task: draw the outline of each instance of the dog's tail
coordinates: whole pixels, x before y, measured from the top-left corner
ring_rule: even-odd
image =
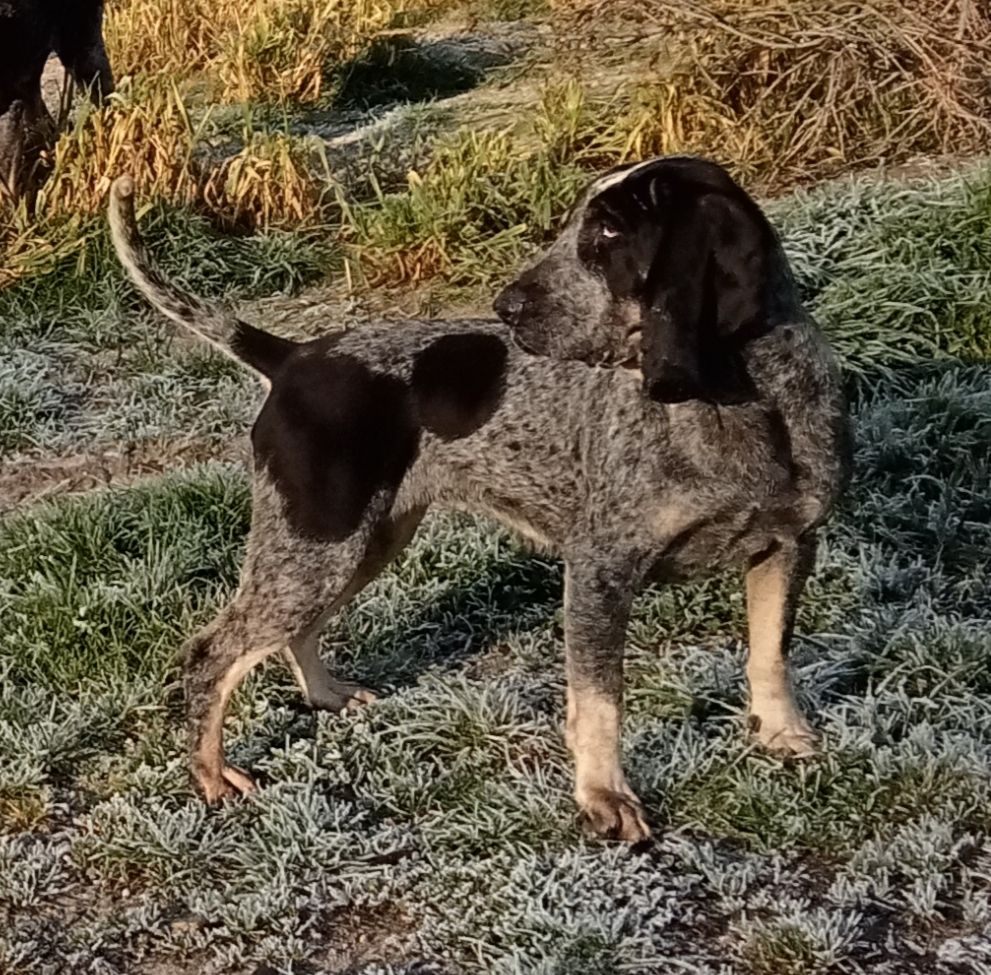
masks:
[[[298,344],[242,322],[225,309],[182,291],[163,277],[151,262],[137,227],[133,203],[134,187],[132,179],[125,176],[115,180],[111,189],[109,215],[112,239],[118,257],[134,283],[150,303],[164,315],[201,336],[227,354],[244,363],[270,380]]]

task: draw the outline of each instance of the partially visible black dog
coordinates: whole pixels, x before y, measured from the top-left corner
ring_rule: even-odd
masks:
[[[55,52],[75,83],[88,89],[91,97],[97,104],[113,90],[113,79],[102,36],[103,0],[0,0],[0,188],[16,198],[29,186],[40,151],[54,139],[55,125],[42,99],[41,80],[46,59]]]

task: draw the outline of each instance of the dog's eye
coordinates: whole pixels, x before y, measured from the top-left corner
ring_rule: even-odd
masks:
[[[605,223],[600,226],[600,237],[609,240],[614,239],[620,236],[620,231],[615,226]]]

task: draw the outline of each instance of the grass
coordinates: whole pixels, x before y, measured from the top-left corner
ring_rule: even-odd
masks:
[[[729,0],[692,5],[672,0],[642,8],[593,1],[564,6],[523,0],[479,0],[458,5],[447,0],[293,0],[180,4],[172,0],[131,0],[108,10],[107,43],[122,84],[111,105],[101,110],[82,110],[47,162],[52,174],[34,205],[10,213],[1,235],[0,285],[30,275],[50,256],[84,251],[93,229],[86,217],[103,211],[110,177],[130,169],[142,194],[193,209],[220,225],[245,229],[296,228],[340,235],[363,272],[348,280],[364,291],[382,281],[407,285],[433,278],[461,288],[497,254],[520,255],[523,242],[515,240],[521,208],[536,204],[537,216],[525,244],[548,230],[546,211],[561,203],[578,173],[657,153],[714,151],[756,191],[772,192],[878,162],[898,163],[923,153],[987,151],[991,134],[980,70],[988,54],[982,15],[962,0],[941,6],[890,0],[863,9],[844,3],[751,5]],[[356,126],[352,109],[422,101],[484,85],[490,102],[499,85],[513,89],[512,72],[492,70],[525,56],[493,49],[472,61],[463,38],[439,44],[409,33],[453,14],[480,36],[477,26],[511,18],[530,17],[551,26],[554,41],[541,43],[524,101],[479,124],[470,107],[428,110],[441,134],[426,137],[406,195],[390,193],[411,167],[402,157],[371,173],[372,203],[364,179],[355,197],[353,155],[376,156],[372,136],[356,150],[335,145],[326,132]],[[610,29],[629,29],[629,21],[641,23],[639,41],[618,71]],[[492,189],[478,198],[449,199],[465,178]],[[560,186],[545,175],[548,164],[560,171]],[[601,75],[617,78],[604,89]]]
[[[46,269],[0,292],[0,441],[7,456],[87,448],[115,441],[133,442],[165,435],[225,436],[231,426],[244,425],[257,399],[257,387],[229,362],[181,339],[138,299],[112,254],[107,231],[102,222],[92,224],[87,250],[52,260]],[[195,291],[219,297],[240,298],[290,291],[320,277],[331,255],[321,237],[272,231],[250,235],[221,235],[203,218],[158,202],[145,212],[142,222],[165,268]]]
[[[468,518],[433,517],[409,550],[327,634],[339,671],[387,691],[380,703],[347,717],[312,714],[300,706],[288,673],[275,664],[251,679],[235,700],[229,727],[232,758],[259,771],[266,788],[253,800],[207,812],[186,787],[175,650],[233,588],[248,513],[243,476],[215,464],[124,489],[37,505],[0,526],[0,590],[8,606],[0,648],[0,801],[1,955],[10,971],[27,971],[70,954],[112,972],[166,958],[212,972],[329,965],[339,911],[392,920],[364,962],[355,943],[338,946],[358,971],[379,972],[371,960],[422,958],[469,971],[613,971],[676,956],[688,971],[709,972],[730,959],[738,972],[846,971],[886,956],[927,971],[938,954],[965,957],[988,919],[982,862],[989,793],[986,655],[989,522],[978,506],[991,471],[991,403],[986,366],[933,366],[866,391],[858,398],[858,473],[850,500],[827,534],[804,612],[796,657],[802,696],[825,731],[830,748],[821,762],[789,767],[751,752],[744,741],[740,600],[735,580],[649,592],[639,600],[631,628],[627,768],[663,830],[655,848],[640,852],[578,839],[563,743],[559,568],[526,555],[501,533]],[[67,897],[77,906],[70,920],[57,908]],[[676,607],[694,605],[686,624]]]
[[[104,211],[111,178],[126,171],[132,172],[142,193],[211,215],[218,223],[263,228],[320,223],[322,198],[332,182],[320,144],[291,134],[286,125],[254,124],[259,107],[280,106],[287,120],[292,110],[331,96],[342,69],[368,47],[380,31],[406,11],[428,11],[432,0],[281,0],[277,3],[179,3],[174,0],[133,0],[108,9],[105,29],[108,52],[121,84],[106,108],[83,108],[44,164],[51,174],[36,198],[5,210],[0,243],[7,255],[0,267],[0,285],[31,274],[48,253],[85,248],[90,228],[86,217]],[[243,128],[234,147],[219,145],[212,112],[228,103],[238,107]]]
[[[263,788],[254,799],[207,811],[186,785],[178,646],[233,591],[249,512],[241,469],[213,462],[130,486],[34,504],[0,518],[0,972],[202,973],[347,972],[364,975],[663,972],[730,973],[980,972],[988,965],[989,579],[991,169],[979,163],[958,175],[907,182],[842,180],[776,198],[768,205],[808,302],[848,365],[857,416],[857,468],[851,494],[829,528],[800,613],[795,658],[802,699],[826,734],[828,753],[814,764],[783,764],[756,753],[744,740],[743,603],[738,579],[725,576],[644,593],[629,624],[627,768],[658,826],[658,842],[637,850],[582,839],[576,825],[564,741],[560,565],[527,554],[505,533],[464,516],[432,515],[409,550],[325,635],[324,650],[340,673],[384,692],[376,705],[345,717],[311,714],[277,662],[250,678],[233,702],[228,728],[232,760],[258,771]],[[987,57],[979,13],[969,5],[893,5],[559,3],[554,0],[281,0],[277,3],[131,0],[108,8],[107,37],[121,89],[108,109],[80,111],[60,143],[34,210],[13,212],[0,234],[0,452],[11,469],[97,448],[122,450],[189,437],[219,448],[249,424],[259,391],[232,365],[178,336],[138,302],[112,257],[101,217],[109,177],[126,168],[138,174],[145,230],[166,271],[194,290],[238,303],[328,282],[336,298],[319,325],[395,300],[430,310],[480,302],[548,237],[583,181],[606,165],[658,151],[713,150],[763,193],[921,151],[987,149],[986,110],[969,67]],[[550,24],[554,43],[479,60],[437,18],[487,41]],[[355,117],[383,134],[350,143]],[[632,28],[636,45],[608,39]]]
[[[991,236],[987,216],[991,211],[991,170],[980,167],[952,177],[912,184],[843,182],[815,189],[772,207],[770,213],[780,231],[806,300],[848,362],[868,367],[872,361],[898,359],[905,361],[942,354],[975,359],[987,358],[989,350],[989,269],[991,265]]]
[[[275,3],[253,2],[180,3],[175,0],[134,0],[109,12],[106,31],[109,56],[121,74],[150,73],[214,86],[209,96],[237,102],[268,100],[278,103],[318,101],[335,68],[359,54],[373,36],[406,14],[425,13],[440,5],[434,0],[279,0]]]
[[[415,286],[426,280],[440,278],[450,288],[485,287],[487,291],[502,267],[516,265],[534,242],[546,237],[557,215],[566,210],[588,178],[574,166],[561,165],[556,153],[550,151],[536,158],[519,153],[512,139],[505,134],[477,135],[472,133],[461,137],[435,155],[423,175],[411,171],[405,191],[378,194],[374,200],[354,206],[344,205],[344,242],[350,246],[352,279],[361,279],[369,288],[404,285]]]
[[[45,262],[49,267],[0,293],[0,443],[8,454],[34,454],[174,435],[221,439],[232,426],[245,428],[257,399],[257,389],[239,370],[200,346],[188,343],[138,302],[113,258],[103,226],[93,223],[87,250]],[[423,299],[428,312],[456,294],[471,297],[492,289],[549,231],[583,181],[580,171],[565,161],[575,143],[565,135],[537,169],[513,154],[512,141],[500,136],[467,136],[437,156],[439,169],[428,168],[408,189],[349,210],[351,225],[366,243],[335,251],[321,234],[277,231],[236,235],[217,233],[206,219],[160,203],[149,207],[142,223],[165,270],[195,291],[233,300],[292,290],[319,280],[333,263],[376,286],[433,278],[435,290]],[[842,181],[776,201],[770,209],[807,302],[851,370],[872,375],[881,367],[941,356],[980,360],[991,352],[991,169],[979,166],[966,174],[906,184]],[[501,152],[503,181],[481,180],[478,168]]]
[[[703,973],[729,957],[740,971],[840,971],[883,950],[927,969],[936,956],[974,958],[987,917],[981,860],[987,822],[986,610],[991,434],[987,368],[945,362],[866,381],[858,388],[858,478],[846,509],[831,529],[800,617],[799,669],[803,694],[825,729],[831,750],[820,763],[789,768],[749,752],[742,738],[742,600],[732,578],[658,590],[641,599],[630,628],[628,768],[664,833],[656,849],[636,854],[577,840],[561,726],[560,568],[525,556],[502,534],[468,520],[435,519],[408,553],[331,632],[327,645],[342,672],[389,692],[379,705],[343,719],[301,711],[287,676],[273,668],[252,680],[236,700],[231,725],[234,759],[261,771],[266,788],[256,801],[207,814],[185,788],[175,649],[233,587],[248,512],[243,478],[216,465],[130,489],[38,506],[3,522],[0,567],[7,621],[0,646],[4,693],[0,696],[3,964],[15,972],[71,955],[127,969],[139,959],[188,958],[193,967],[231,971],[328,959],[341,910],[367,933],[378,916],[390,917],[373,956],[448,959],[469,971],[609,971],[674,955]],[[850,184],[799,197],[775,211],[805,290],[821,312],[836,289],[862,302],[861,328],[833,336],[895,365],[883,292],[885,266],[938,264],[957,283],[935,298],[927,321],[954,323],[926,342],[981,328],[981,314],[958,297],[983,290],[979,235],[967,246],[954,228],[979,228],[986,196],[981,176],[903,188]],[[9,291],[5,297],[33,310],[11,334],[13,349],[54,337],[44,322],[59,314],[72,341],[96,354],[131,312],[115,272],[90,278],[89,310],[66,299],[73,278],[65,267]],[[177,268],[209,293],[267,288],[285,279],[251,277],[278,237],[231,238],[219,256],[169,210],[156,210],[150,224],[160,244],[182,234]],[[190,405],[202,430],[204,405],[223,398],[230,373],[183,359],[163,378],[166,345],[129,382],[144,410],[145,380],[207,397]],[[82,428],[59,424],[60,387],[21,381],[10,416],[33,418],[46,446],[80,442]],[[117,402],[93,414],[92,427],[129,412]],[[217,422],[224,432],[244,423],[251,402]],[[150,324],[139,317],[121,337],[130,346]],[[181,423],[183,411],[152,398],[152,408]],[[79,905],[74,921],[58,920],[65,896]],[[105,898],[127,889],[122,910],[108,913]],[[878,278],[857,279],[868,254]],[[333,950],[359,964],[351,941]]]
[[[935,6],[922,0],[883,0],[863,7],[838,0],[824,3],[727,0],[692,3],[681,0],[662,0],[648,5],[610,0],[582,0],[558,5],[570,24],[562,25],[562,36],[577,38],[579,47],[610,27],[635,38],[623,54],[636,59],[638,45],[648,53],[634,88],[637,94],[619,123],[627,151],[638,157],[682,151],[707,152],[716,146],[749,182],[759,181],[763,190],[821,179],[869,162],[898,162],[922,154],[969,153],[986,147],[989,134],[987,92],[980,84],[978,65],[987,55],[987,15],[963,0]]]

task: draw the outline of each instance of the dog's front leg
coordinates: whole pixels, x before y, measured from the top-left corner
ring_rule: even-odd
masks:
[[[759,742],[771,751],[787,755],[805,756],[814,754],[818,747],[818,736],[804,717],[794,695],[788,661],[788,649],[798,599],[814,560],[815,540],[811,534],[796,541],[782,543],[749,569],[746,579],[749,637],[747,676],[750,689],[750,727]]]
[[[596,560],[569,559],[566,569],[565,590],[565,628],[567,695],[567,742],[575,761],[575,796],[578,805],[596,834],[634,843],[651,835],[639,800],[628,785],[621,766],[621,741],[624,637],[633,593],[632,573],[626,568],[615,568]]]

